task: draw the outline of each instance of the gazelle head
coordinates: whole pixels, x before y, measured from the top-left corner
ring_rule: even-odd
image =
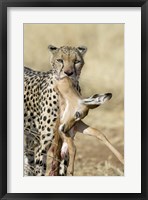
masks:
[[[72,128],[75,123],[76,122],[82,119],[88,114],[89,110],[89,109],[93,109],[103,104],[107,101],[111,99],[112,95],[111,93],[106,93],[104,94],[96,94],[88,98],[81,99],[78,95],[74,102],[72,98],[71,101],[72,102],[67,102],[67,104],[69,103],[70,105],[66,105],[63,113],[62,114],[61,124],[59,128],[60,131],[65,133]]]

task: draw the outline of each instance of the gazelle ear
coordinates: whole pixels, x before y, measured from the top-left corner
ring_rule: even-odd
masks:
[[[85,106],[86,105],[91,109],[95,108],[99,106],[112,98],[112,94],[110,93],[106,93],[104,94],[96,94],[88,98],[82,100],[82,102]]]
[[[58,48],[52,45],[49,45],[48,47],[49,51],[53,53],[54,54]]]
[[[78,48],[77,46],[77,49],[80,53],[83,57],[84,55],[87,51],[87,47],[83,46],[79,46]]]

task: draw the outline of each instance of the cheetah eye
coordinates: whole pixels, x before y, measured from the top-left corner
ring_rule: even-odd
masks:
[[[58,59],[56,60],[60,63],[63,63],[63,60],[62,59]]]
[[[75,63],[76,64],[80,63],[80,60],[75,60],[74,64]]]

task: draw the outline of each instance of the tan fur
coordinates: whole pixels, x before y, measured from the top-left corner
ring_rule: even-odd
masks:
[[[81,121],[80,120],[85,117],[88,113],[89,109],[93,108],[98,106],[94,103],[92,108],[89,104],[86,105],[83,103],[84,101],[80,95],[76,90],[73,85],[71,81],[68,77],[66,77],[58,81],[57,87],[59,91],[60,96],[59,100],[60,106],[60,117],[61,115],[60,121],[60,125],[64,124],[64,129],[66,130],[59,130],[61,134],[63,141],[67,143],[70,157],[69,165],[68,170],[70,175],[73,175],[74,171],[74,163],[76,152],[76,147],[73,140],[76,133],[76,131],[82,132],[85,134],[97,137],[99,139],[104,142],[104,143],[115,155],[122,163],[124,163],[122,155],[116,150],[102,133],[97,130],[90,127],[86,125]],[[81,116],[78,121],[74,116],[77,111],[81,112]],[[69,132],[73,132],[72,134]],[[73,127],[73,128],[70,127],[74,126]]]

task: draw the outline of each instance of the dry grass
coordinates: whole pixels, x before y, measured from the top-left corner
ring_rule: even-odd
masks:
[[[95,93],[113,92],[113,97],[111,101],[94,110],[91,111],[84,121],[90,125],[103,131],[114,146],[124,155],[124,25],[122,24],[24,24],[24,65],[28,66],[35,69],[45,71],[50,68],[49,60],[50,56],[47,48],[50,43],[56,46],[61,46],[65,45],[76,46],[84,45],[88,47],[88,51],[85,56],[85,65],[82,71],[80,81],[83,96],[88,96]],[[75,165],[75,176],[105,176],[107,175],[112,176],[119,176],[123,175],[123,167],[110,151],[101,143],[95,139],[88,136],[77,134],[75,139],[75,143],[77,147],[77,153]]]

